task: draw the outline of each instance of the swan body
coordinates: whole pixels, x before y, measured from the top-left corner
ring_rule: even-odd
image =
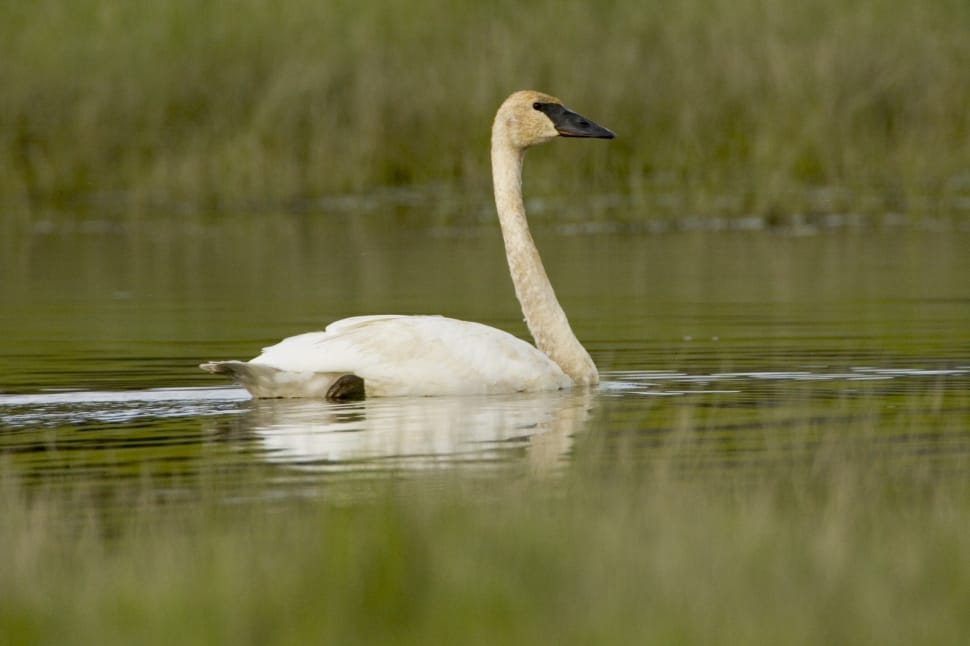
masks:
[[[256,397],[325,397],[336,378],[353,373],[364,381],[367,396],[455,395],[503,393],[568,388],[573,382],[559,366],[532,345],[499,329],[477,323],[436,316],[377,315],[347,318],[330,324],[324,331],[299,334],[262,350],[262,354],[249,362],[224,362],[215,366],[228,365],[234,377]]]
[[[219,361],[200,364],[202,370],[231,376],[256,397],[320,397],[333,399],[384,396],[486,394],[551,390],[596,384],[599,376],[594,363],[573,333],[548,278],[528,228],[521,192],[521,170],[526,148],[559,137],[613,138],[613,133],[565,108],[558,99],[538,92],[522,91],[512,94],[499,109],[493,124],[491,153],[495,199],[509,267],[516,293],[536,347],[504,331],[481,324],[437,316],[378,315],[353,317],[333,322],[323,331],[300,334],[263,349],[262,354],[249,361]]]

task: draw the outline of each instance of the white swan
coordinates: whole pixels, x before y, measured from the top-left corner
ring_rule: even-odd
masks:
[[[479,394],[551,390],[598,383],[598,373],[593,361],[575,336],[552,288],[527,225],[520,180],[525,149],[558,137],[614,138],[614,133],[565,108],[558,99],[535,91],[518,91],[502,102],[492,127],[491,157],[496,205],[512,280],[526,321],[537,347],[498,329],[477,323],[436,316],[385,315],[352,317],[331,323],[324,331],[301,334],[264,349],[260,355],[250,361],[219,361],[200,364],[200,368],[212,373],[229,374],[255,397],[325,397],[329,399],[359,398],[375,396]]]

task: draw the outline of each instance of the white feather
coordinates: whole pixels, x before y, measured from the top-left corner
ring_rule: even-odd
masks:
[[[313,373],[354,374],[363,379],[368,396],[471,394],[503,393],[567,388],[572,382],[554,362],[532,345],[501,330],[477,323],[436,316],[377,315],[353,317],[331,323],[324,331],[296,335],[267,348],[249,363],[273,368],[288,373]]]

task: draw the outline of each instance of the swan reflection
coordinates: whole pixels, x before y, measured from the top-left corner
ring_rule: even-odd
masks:
[[[581,430],[591,404],[591,394],[586,390],[485,397],[441,397],[374,399],[351,403],[335,403],[318,400],[252,400],[240,421],[246,430],[257,437],[267,460],[305,469],[335,471],[389,469],[422,469],[521,462],[538,471],[553,470],[564,462],[571,448],[573,435]]]

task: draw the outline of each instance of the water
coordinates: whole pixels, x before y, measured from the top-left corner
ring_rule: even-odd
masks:
[[[708,231],[651,233],[615,226],[537,226],[536,237],[565,309],[603,374],[603,385],[592,391],[489,397],[390,399],[341,404],[313,401],[251,401],[244,391],[195,368],[202,360],[252,357],[261,346],[345,316],[373,313],[436,313],[488,323],[527,337],[510,285],[495,224],[428,225],[416,214],[399,209],[382,215],[350,213],[132,219],[57,218],[8,227],[0,261],[0,453],[5,472],[35,486],[103,489],[101,500],[127,504],[123,493],[134,482],[165,499],[190,499],[202,488],[225,496],[330,495],[363,482],[446,472],[470,478],[553,477],[573,469],[611,469],[621,463],[643,471],[674,466],[688,478],[778,468],[819,468],[836,437],[841,447],[942,472],[970,456],[970,234],[961,230]]]

